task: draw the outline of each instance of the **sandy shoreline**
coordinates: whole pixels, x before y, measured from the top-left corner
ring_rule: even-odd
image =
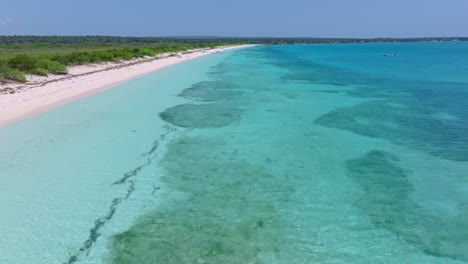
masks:
[[[128,62],[71,67],[67,76],[52,76],[44,78],[38,78],[26,84],[17,85],[15,93],[6,93],[0,94],[0,126],[4,125],[42,113],[87,96],[106,90],[124,82],[140,77],[144,75],[169,66],[214,53],[236,48],[245,47],[246,45],[223,47],[208,50],[204,53],[199,50],[191,51],[191,53],[183,54],[181,58],[177,57],[164,57],[156,59],[136,60]]]

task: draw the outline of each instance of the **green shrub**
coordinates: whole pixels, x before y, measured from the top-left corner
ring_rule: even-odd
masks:
[[[49,71],[47,69],[41,68],[37,68],[30,70],[28,73],[35,75],[44,76],[48,76]]]
[[[111,52],[105,51],[93,51],[95,52],[91,52],[90,61],[91,62],[112,61],[114,60],[114,56]]]
[[[120,60],[122,59],[127,60],[131,59],[135,56],[134,55],[130,50],[126,49],[115,49],[110,51],[108,51],[112,53],[115,59]]]
[[[128,60],[134,58],[134,54],[129,51],[125,50],[124,50],[119,54],[119,58],[120,57],[123,59]]]
[[[24,55],[19,55],[14,58],[10,59],[9,59],[7,63],[10,68],[17,69],[17,70],[25,72],[31,70],[35,68],[35,60],[32,58],[28,56]]]
[[[86,52],[73,52],[65,56],[70,64],[77,64],[81,65],[84,64],[89,63],[91,59],[91,55],[90,53],[85,51]]]
[[[191,47],[192,46],[182,45],[178,47],[175,47],[175,49],[177,49],[181,51],[186,51],[190,49]]]
[[[151,57],[155,56],[156,52],[154,50],[147,48],[141,48],[135,53],[139,56],[137,57],[151,56]]]
[[[2,64],[0,64],[0,80],[13,80],[25,83],[27,80],[23,73],[22,74],[19,70],[11,68],[6,65]]]
[[[179,51],[178,47],[171,46],[169,47],[163,48],[162,51],[165,52],[175,52]]]
[[[92,63],[100,62],[101,60],[97,54],[93,53],[91,53],[89,57],[89,62]]]
[[[47,59],[38,59],[35,63],[35,69],[43,69],[51,73],[56,74],[65,74],[67,73],[67,69],[66,66],[56,61],[54,61]],[[40,70],[39,70],[38,72],[44,72]]]
[[[51,58],[51,60],[56,61],[66,66],[67,65],[69,64],[68,58],[66,56],[62,55],[56,55]]]

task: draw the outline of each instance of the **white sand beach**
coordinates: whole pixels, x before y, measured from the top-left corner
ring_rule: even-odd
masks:
[[[186,52],[180,57],[176,56],[169,57],[168,54],[163,54],[156,58],[138,59],[124,62],[95,64],[70,67],[68,75],[53,75],[46,77],[29,76],[27,84],[14,83],[0,84],[0,119],[0,126],[50,110],[59,106],[113,87],[121,83],[141,76],[160,69],[189,60],[227,50],[247,46],[245,45],[211,48],[203,52],[199,49]]]

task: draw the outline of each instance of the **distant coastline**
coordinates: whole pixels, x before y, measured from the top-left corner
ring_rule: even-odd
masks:
[[[468,41],[468,37],[425,37],[403,38],[326,38],[304,37],[194,37],[185,36],[183,37],[127,37],[105,36],[28,36],[0,36],[0,50],[2,45],[11,44],[39,43],[60,44],[95,43],[112,43],[125,44],[144,43],[148,44],[165,43],[185,43],[189,44],[206,43],[245,44],[306,44],[361,43],[390,42],[420,42],[443,41]]]

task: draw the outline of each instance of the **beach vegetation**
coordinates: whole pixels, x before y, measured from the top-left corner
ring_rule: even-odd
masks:
[[[24,82],[28,81],[27,80],[25,76],[24,73],[23,73],[16,69],[14,69],[3,63],[0,63],[0,82],[8,80],[12,80],[24,83]]]
[[[8,61],[8,66],[14,69],[16,69],[20,71],[25,72],[29,71],[35,68],[35,60],[32,58],[26,55],[19,55],[9,60]]]
[[[51,56],[50,59],[51,60],[59,63],[65,65],[65,66],[69,64],[69,61],[67,56],[63,55],[53,55],[55,56]]]
[[[176,52],[183,52],[192,49],[210,48],[223,45],[239,44],[238,39],[212,38],[156,38],[83,36],[76,37],[56,36],[0,36],[0,61],[2,72],[1,78],[19,81],[25,81],[25,74],[45,76],[49,74],[66,74],[69,66],[95,63],[119,61],[140,58],[150,58],[162,54],[175,56]]]
[[[35,70],[41,72],[44,70],[53,74],[65,74],[67,73],[67,69],[65,65],[57,61],[55,61],[48,59],[37,59],[35,63]],[[40,75],[42,74],[37,74]]]
[[[110,51],[113,55],[116,60],[129,60],[134,58],[134,55],[130,50],[126,49],[115,49]]]
[[[47,69],[41,68],[35,68],[31,70],[27,73],[40,76],[48,76],[49,72]]]
[[[107,51],[95,51],[90,53],[90,61],[91,63],[98,62],[106,62],[115,61],[114,56],[111,52]]]
[[[156,52],[153,50],[149,48],[136,48],[135,50],[134,48],[134,53],[138,55],[138,57],[140,57],[151,56],[151,57],[155,56]]]
[[[73,52],[69,53],[66,57],[67,57],[68,64],[75,65],[81,65],[90,63],[91,59],[90,53],[86,51],[82,52]]]

